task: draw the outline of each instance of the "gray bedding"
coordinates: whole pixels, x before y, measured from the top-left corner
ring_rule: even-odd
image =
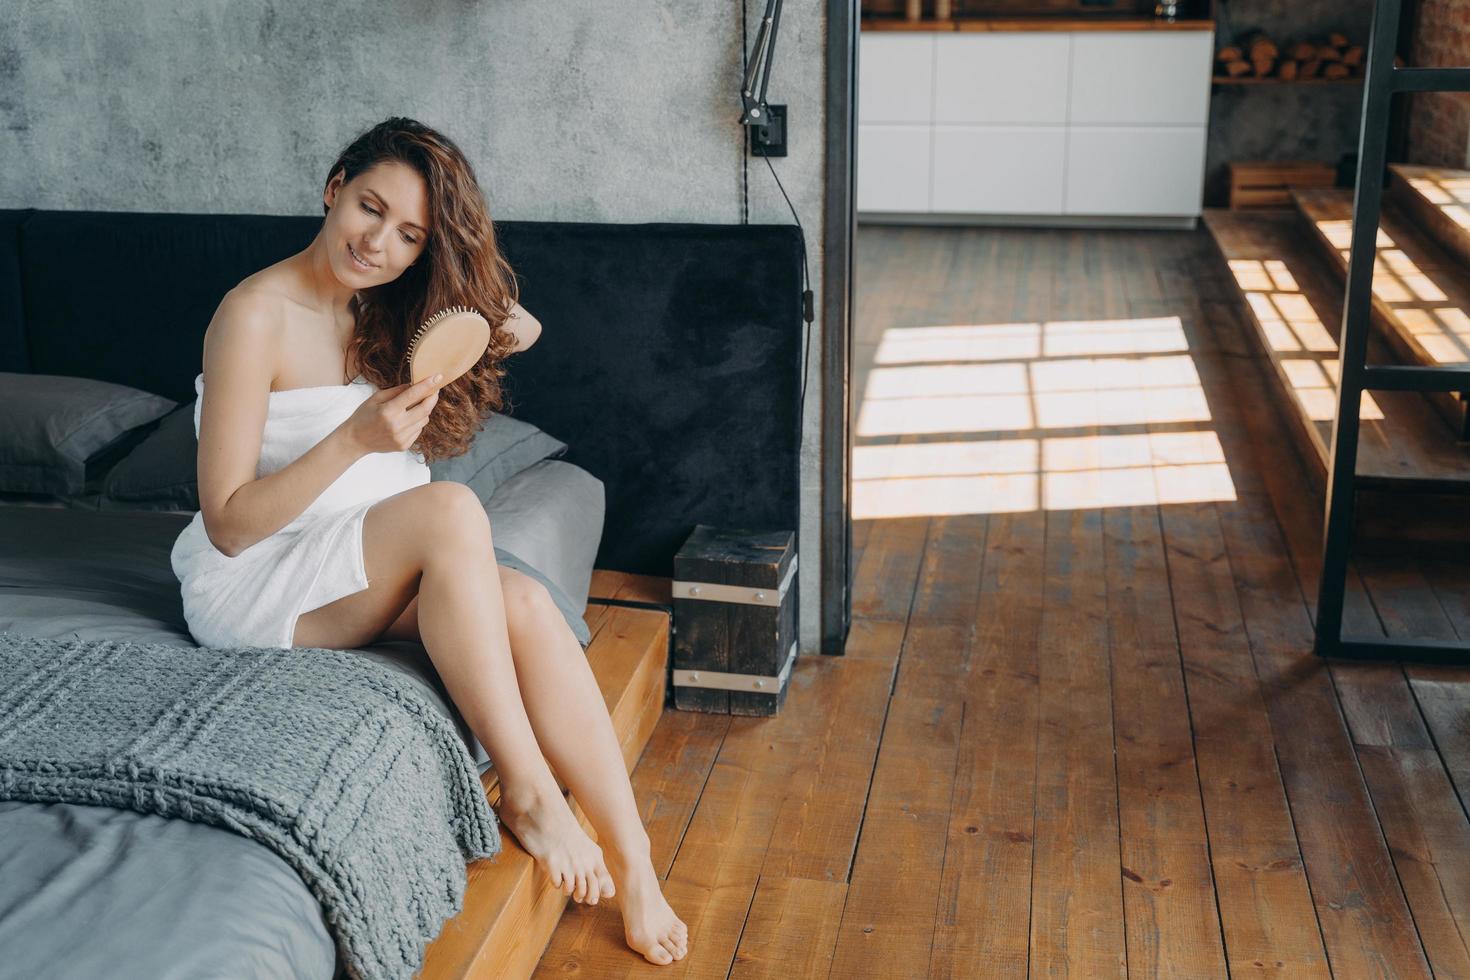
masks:
[[[19,976],[76,977],[332,977],[337,959],[317,904],[292,868],[262,845],[207,825],[102,807],[0,802],[0,950],[4,950],[3,970]],[[0,629],[34,636],[121,639],[191,646],[169,560],[169,548],[192,514],[0,506]],[[603,485],[584,470],[560,460],[544,460],[501,485],[488,506],[499,558],[545,581],[565,613],[582,614],[602,526]],[[489,762],[446,698],[420,645],[386,642],[357,652],[408,674],[438,708],[458,724],[483,771]]]

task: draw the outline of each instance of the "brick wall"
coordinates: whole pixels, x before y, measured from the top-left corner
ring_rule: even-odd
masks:
[[[1411,96],[1408,155],[1410,162],[1460,168],[1470,166],[1470,93],[1422,93]],[[1425,67],[1470,66],[1470,0],[1422,0],[1410,64]]]

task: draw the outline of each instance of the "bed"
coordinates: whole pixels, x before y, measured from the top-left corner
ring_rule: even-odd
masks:
[[[797,529],[801,258],[799,234],[788,226],[644,225],[508,222],[498,225],[509,259],[522,280],[521,302],[544,324],[541,341],[510,364],[511,411],[570,445],[564,457],[536,462],[502,484],[488,502],[498,557],[544,581],[567,617],[582,615],[593,568],[668,576],[679,544],[695,524]],[[332,941],[314,899],[287,865],[262,845],[211,826],[110,808],[0,801],[0,940],[5,970],[22,976],[331,977],[337,970]],[[217,300],[233,282],[309,243],[319,218],[37,211],[0,211],[0,371],[85,377],[134,386],[185,403],[191,398],[201,339]],[[191,646],[167,553],[192,512],[0,502],[0,629],[38,636],[133,640]],[[418,644],[385,642],[356,652],[409,674],[460,729],[482,771],[491,762],[459,720]],[[99,269],[99,279],[75,289],[76,269]]]
[[[231,976],[331,978],[335,968],[335,948],[315,900],[291,867],[269,850],[222,828],[106,807],[0,801],[0,950],[7,951],[3,973],[37,977],[200,977],[219,974],[226,963]],[[129,640],[192,647],[168,555],[174,539],[192,514],[95,510],[0,505],[0,629],[38,636]],[[503,563],[522,569],[547,584],[560,605],[582,615],[602,516],[601,484],[579,467],[552,458],[533,465],[499,487],[488,508]],[[354,651],[410,675],[428,698],[458,725],[482,772],[491,762],[453,708],[420,645],[391,641]],[[567,602],[568,587],[581,594],[581,602]]]

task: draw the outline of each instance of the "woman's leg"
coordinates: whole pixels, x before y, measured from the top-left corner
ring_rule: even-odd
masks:
[[[620,903],[627,943],[655,963],[663,964],[687,954],[688,929],[664,899],[650,856],[650,843],[639,813],[616,734],[603,697],[582,647],[544,586],[532,577],[499,565],[511,647],[524,705],[541,748],[589,817],[622,896]],[[416,638],[418,603],[411,603],[384,635],[401,639]]]
[[[420,638],[452,700],[495,761],[502,788],[500,817],[559,888],[578,888],[594,899],[611,879],[600,849],[583,831],[570,810],[536,742],[516,680],[488,517],[472,491],[458,483],[442,480],[393,495],[371,507],[363,524],[363,544],[369,588],[304,614],[297,622],[293,645],[338,648],[361,647],[377,640],[416,595]]]

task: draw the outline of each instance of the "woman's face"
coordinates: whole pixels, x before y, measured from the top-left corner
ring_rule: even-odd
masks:
[[[334,175],[323,196],[329,211],[324,221],[330,264],[339,281],[352,288],[361,289],[395,280],[424,252],[428,231],[428,195],[424,180],[416,170],[398,161],[386,161],[376,165],[343,184],[344,170]]]

